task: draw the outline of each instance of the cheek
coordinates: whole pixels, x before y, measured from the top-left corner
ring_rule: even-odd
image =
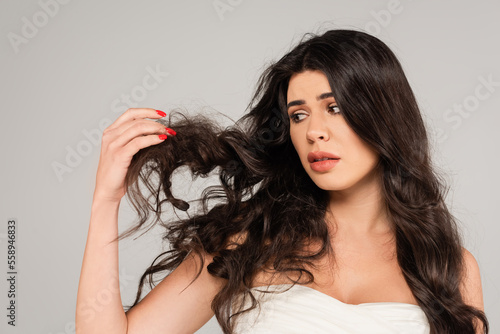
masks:
[[[290,128],[290,138],[294,147],[297,152],[300,152],[300,144],[299,144],[297,131],[291,130]]]
[[[302,163],[303,164],[308,161],[304,161],[305,157],[304,158],[307,143],[305,141],[300,139],[303,138],[297,131],[292,132],[291,130],[290,134],[290,138],[294,147],[294,148],[298,155]]]
[[[353,157],[353,163],[357,165],[363,169],[371,169],[377,163],[378,159],[378,155],[369,145],[359,140],[356,144],[352,145],[351,151],[354,152]]]
[[[376,160],[378,159],[378,153],[368,144],[361,139],[352,129],[345,125],[344,127],[340,128],[336,131],[336,139],[342,148],[342,153],[346,154],[349,158],[349,162],[359,167],[363,166],[370,165]]]

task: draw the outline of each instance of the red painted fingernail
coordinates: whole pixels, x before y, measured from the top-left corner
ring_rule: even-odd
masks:
[[[168,133],[174,136],[176,135],[176,133],[173,129],[167,128],[166,129],[167,133]]]
[[[160,110],[156,110],[157,114],[161,116],[161,117],[165,117],[166,115],[166,113]]]
[[[164,134],[160,134],[162,135],[159,135],[159,139],[161,140],[165,140],[168,136]]]

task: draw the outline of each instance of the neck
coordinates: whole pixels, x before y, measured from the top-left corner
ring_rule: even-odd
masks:
[[[344,237],[357,236],[383,235],[391,232],[391,225],[387,213],[384,201],[382,197],[381,190],[380,178],[374,177],[370,181],[356,185],[356,189],[351,188],[343,190],[329,192],[330,202],[327,212],[327,218],[335,225],[335,235]]]

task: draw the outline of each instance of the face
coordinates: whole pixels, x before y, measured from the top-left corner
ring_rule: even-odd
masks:
[[[287,106],[290,119],[290,131],[291,139],[306,172],[317,186],[324,190],[335,191],[354,189],[373,184],[376,178],[376,166],[380,156],[350,128],[343,117],[342,112],[337,106],[327,78],[321,71],[307,71],[294,74],[290,79],[287,94]]]

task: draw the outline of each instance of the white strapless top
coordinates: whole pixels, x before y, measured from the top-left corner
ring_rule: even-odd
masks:
[[[300,333],[315,334],[390,334],[394,333],[415,334],[430,334],[429,324],[425,314],[419,305],[395,302],[386,302],[364,303],[356,305],[342,302],[330,296],[312,288],[301,285],[280,284],[266,287],[253,288],[252,292],[259,303],[255,309],[243,313],[236,318],[235,333],[240,334],[262,334],[266,333],[280,334],[296,334]],[[280,291],[276,293],[266,293],[262,291],[276,291]],[[250,305],[249,301],[244,305]]]

